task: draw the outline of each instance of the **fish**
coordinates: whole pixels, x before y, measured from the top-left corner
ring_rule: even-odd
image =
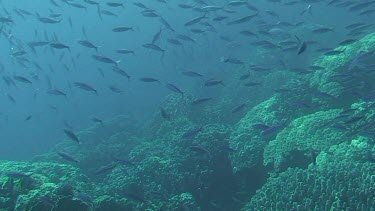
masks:
[[[54,42],[48,44],[50,45],[50,46],[55,49],[68,49],[70,52],[70,48],[69,46],[62,43]]]
[[[112,59],[111,58],[100,55],[92,55],[92,58],[103,63],[112,64],[116,66],[118,66],[118,65],[121,61],[122,60],[115,61]]]
[[[52,90],[48,90],[47,93],[48,94],[58,96],[64,96],[64,98],[67,94],[57,89],[50,89]]]
[[[34,173],[27,173],[29,174],[25,173],[16,171],[8,171],[10,172],[6,172],[5,175],[12,178],[19,179],[26,179],[31,177]]]
[[[242,75],[239,77],[239,80],[244,80],[248,79],[251,75],[251,73],[247,73]]]
[[[262,131],[261,136],[264,137],[269,136],[276,133],[286,126],[287,122],[283,122],[285,123],[282,123],[270,126],[266,129]]]
[[[124,9],[124,4],[123,3],[113,2],[107,2],[106,5],[108,5],[110,7],[123,7]]]
[[[203,127],[194,127],[184,132],[182,136],[182,139],[192,139],[196,137],[199,133],[203,131]]]
[[[98,94],[98,93],[96,89],[95,89],[91,86],[85,83],[81,82],[74,82],[75,87],[77,87],[81,89],[89,92],[94,92],[97,96]]]
[[[225,86],[225,85],[222,80],[212,79],[205,81],[204,85],[208,87],[213,86],[220,85]]]
[[[66,153],[62,152],[57,152],[58,155],[62,158],[70,162],[77,163],[79,163],[79,161],[72,156]]]
[[[356,39],[347,39],[343,41],[338,44],[340,46],[346,46],[352,44],[358,40]]]
[[[143,47],[149,49],[150,49],[164,53],[165,50],[154,44],[150,43],[151,44],[144,44]]]
[[[104,124],[103,120],[100,119],[96,117],[91,117],[91,120],[96,123],[98,123],[103,126],[103,122]]]
[[[25,120],[26,121],[27,121],[31,120],[32,116],[33,115],[30,115],[26,117]]]
[[[206,154],[210,157],[211,157],[211,154],[209,150],[202,146],[196,145],[192,145],[194,146],[189,146],[189,149],[195,152],[199,153]]]
[[[166,88],[167,88],[172,91],[179,94],[184,95],[184,92],[179,88],[175,85],[170,83],[168,83],[166,84]]]
[[[95,171],[95,175],[99,175],[107,173],[113,170],[117,165],[118,164],[114,163],[112,164],[111,164],[104,166],[101,167]]]
[[[133,28],[134,27],[115,27],[117,28],[113,28],[112,31],[115,32],[123,32],[130,31],[134,31]]]
[[[297,54],[298,55],[299,55],[305,52],[307,48],[307,46],[306,42],[302,42],[302,43],[298,49]]]
[[[43,23],[54,24],[60,23],[62,20],[63,19],[58,20],[46,17],[38,17],[38,20]]]
[[[124,197],[133,201],[141,203],[145,203],[147,202],[145,198],[133,192],[123,191],[122,194]]]
[[[176,37],[177,38],[184,41],[187,41],[195,43],[195,40],[189,36],[182,34],[177,34]]]
[[[99,46],[94,45],[94,44],[87,40],[78,40],[77,42],[81,45],[86,47],[88,48],[95,49],[96,53],[98,50]]]
[[[77,135],[72,131],[68,129],[64,129],[63,131],[68,138],[78,143],[79,145],[80,143],[80,141]]]
[[[110,85],[108,88],[113,92],[119,94],[123,93],[124,91],[120,89],[114,85]]]
[[[231,113],[236,113],[241,111],[246,107],[246,103],[243,103],[239,105],[232,109]]]
[[[197,72],[192,71],[188,70],[187,71],[183,71],[182,74],[182,75],[192,77],[202,77],[203,75]]]
[[[243,85],[248,87],[259,86],[263,84],[259,82],[258,82],[250,82],[246,83]]]
[[[317,34],[321,34],[329,32],[334,32],[334,29],[332,28],[323,27],[319,28],[312,30],[312,33]]]
[[[136,55],[134,50],[124,49],[119,49],[115,51],[116,53],[123,54],[131,54]]]
[[[234,58],[230,57],[221,57],[220,61],[224,63],[237,64],[242,65],[245,63],[239,59]]]
[[[159,29],[159,30],[153,37],[151,44],[155,44],[161,37],[162,32],[162,28]]]
[[[113,67],[112,69],[114,72],[119,74],[120,75],[126,77],[129,81],[131,77],[128,73],[121,69],[117,67]]]
[[[250,15],[236,19],[228,22],[227,25],[235,25],[244,23],[248,22],[258,15],[260,13],[258,12],[252,15]]]
[[[17,75],[13,76],[13,78],[16,82],[17,81],[28,84],[32,84],[32,81],[27,78],[23,76],[22,76]]]
[[[199,98],[194,100],[191,104],[194,105],[199,105],[207,102],[212,100],[212,98],[210,97],[206,98]]]
[[[329,51],[325,53],[324,54],[324,55],[329,56],[337,55],[341,54],[345,52],[344,50],[333,50]]]
[[[175,32],[175,30],[167,21],[167,20],[162,17],[159,18],[161,19],[159,19],[162,24],[169,30],[173,32]]]
[[[206,18],[207,13],[206,13],[202,16],[200,16],[192,19],[185,23],[184,26],[191,26],[198,23],[203,19]]]
[[[170,115],[165,109],[161,108],[160,107],[160,112],[162,117],[167,120],[171,120],[171,116]]]
[[[158,82],[160,85],[160,80],[155,78],[147,77],[143,77],[139,79],[140,81],[149,83],[152,82]]]

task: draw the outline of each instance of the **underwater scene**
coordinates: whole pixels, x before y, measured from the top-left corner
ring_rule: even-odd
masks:
[[[0,211],[375,211],[375,0],[0,0]]]

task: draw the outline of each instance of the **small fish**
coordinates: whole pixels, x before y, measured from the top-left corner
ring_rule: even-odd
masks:
[[[231,113],[236,113],[241,111],[246,107],[246,103],[242,103],[244,104],[241,104],[233,109],[232,109]]]
[[[112,59],[104,56],[98,55],[92,55],[92,59],[93,58],[98,61],[103,62],[101,63],[114,64],[115,66],[119,66],[117,65],[121,62],[120,60],[116,61],[115,61]]]
[[[199,73],[192,71],[184,71],[181,73],[185,76],[194,77],[202,77],[203,75]]]
[[[22,172],[14,171],[9,171],[11,172],[6,172],[5,175],[12,178],[19,179],[24,179],[29,178],[35,173],[31,173],[27,174]]]
[[[160,108],[160,112],[163,118],[167,120],[170,120],[171,118],[170,114],[164,109],[162,108]]]
[[[298,49],[297,54],[298,55],[299,55],[305,52],[307,48],[307,46],[306,42],[302,42],[302,43]]]
[[[258,82],[247,82],[249,83],[245,83],[244,86],[250,87],[262,85],[262,83]]]
[[[197,17],[190,20],[183,25],[185,26],[191,26],[198,23],[203,19],[206,18],[206,12],[203,16]]]
[[[48,94],[58,96],[66,96],[66,93],[63,92],[57,89],[50,89],[52,90],[48,90],[47,93]]]
[[[271,135],[277,132],[286,126],[287,122],[285,122],[283,123],[277,124],[269,127],[266,129],[262,131],[261,136],[263,137]]]
[[[72,131],[67,129],[65,129],[63,130],[66,135],[67,136],[72,140],[78,143],[79,145],[80,143],[80,141],[76,134]]]
[[[133,28],[134,27],[116,27],[118,28],[113,28],[112,31],[115,32],[125,32],[131,30],[129,31],[134,31]]]
[[[120,89],[114,85],[110,85],[108,88],[113,92],[118,94],[122,94],[124,91]]]
[[[62,152],[57,152],[58,155],[62,158],[70,162],[77,163],[79,163],[79,161],[72,156],[66,153]]]
[[[251,73],[247,73],[245,74],[240,76],[239,80],[244,80],[248,79],[251,75]]]
[[[119,49],[115,51],[117,52],[115,53],[124,54],[131,54],[135,55],[135,51],[133,50],[123,49]]]
[[[139,79],[140,81],[149,83],[152,82],[158,82],[160,85],[160,83],[159,79],[148,77],[143,77]]]
[[[99,47],[90,42],[91,41],[85,40],[79,40],[78,43],[85,47],[95,49],[97,53]]]
[[[212,98],[210,97],[206,98],[200,98],[195,100],[190,104],[195,105],[199,105],[212,100]]]
[[[346,40],[345,40],[339,43],[338,45],[341,46],[346,46],[352,44],[358,40],[354,39],[348,39]]]
[[[20,76],[13,76],[13,79],[20,82],[28,84],[32,84],[32,82],[28,79],[26,77]]]
[[[179,88],[175,85],[170,83],[169,82],[166,86],[168,89],[174,92],[179,94],[184,95],[184,92]]]
[[[324,54],[324,55],[329,56],[337,55],[341,54],[345,52],[344,50],[333,50],[329,51],[325,53]]]
[[[96,89],[95,89],[91,86],[85,83],[81,82],[74,82],[74,85],[79,88],[86,91],[93,92],[97,95],[98,95],[98,93]]]
[[[309,149],[309,156],[314,166],[316,166],[316,159],[317,155],[315,150],[311,147]]]
[[[112,69],[114,72],[119,74],[120,75],[126,77],[129,81],[131,77],[128,73],[121,69],[117,67],[113,67]]]
[[[100,119],[96,117],[91,117],[91,120],[96,123],[98,123],[103,126],[103,120]]]
[[[244,62],[238,59],[234,58],[227,57],[227,58],[225,57],[223,57],[219,60],[224,63],[237,64],[243,65],[244,63]]]
[[[117,165],[115,162],[114,164],[112,164],[105,166],[100,167],[95,173],[95,175],[98,175],[106,173],[114,169]]]
[[[220,85],[225,86],[222,80],[212,79],[208,80],[203,84],[208,87],[213,86]]]
[[[228,22],[227,25],[235,25],[244,23],[248,22],[258,15],[259,13],[258,11],[256,14],[250,15],[240,18],[233,20]]]
[[[111,7],[124,7],[123,3],[111,2],[107,2],[106,4]]]
[[[26,117],[25,120],[25,121],[29,121],[32,117],[32,115],[30,115]]]
[[[312,33],[316,34],[320,34],[330,32],[334,32],[334,29],[332,28],[323,27],[319,28],[312,30]]]
[[[70,52],[70,47],[62,43],[55,42],[53,43],[49,43],[50,46],[55,49],[68,49]]]
[[[136,202],[145,203],[147,202],[144,197],[141,196],[135,193],[131,192],[122,192],[122,195],[126,196],[124,197],[131,200],[132,200]]]
[[[203,128],[201,127],[194,127],[196,128],[192,128],[186,131],[182,136],[183,139],[192,139],[198,135],[199,133],[203,131]]]
[[[211,156],[211,155],[209,151],[209,150],[202,146],[196,145],[192,146],[189,146],[190,150],[191,150],[198,153],[205,154],[207,154],[210,158]]]

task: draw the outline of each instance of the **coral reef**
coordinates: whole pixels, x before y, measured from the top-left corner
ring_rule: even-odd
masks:
[[[319,154],[316,161],[316,165],[310,164],[308,169],[294,168],[288,168],[287,170],[268,179],[267,183],[263,186],[242,210],[370,210],[375,207],[374,197],[375,197],[374,181],[375,165],[367,160],[364,153],[364,148],[370,149],[371,144],[368,139],[360,138],[351,141],[351,143],[344,143],[330,147],[327,151]],[[372,151],[374,149],[372,142]]]

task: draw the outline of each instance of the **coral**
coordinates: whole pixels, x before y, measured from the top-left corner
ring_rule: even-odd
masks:
[[[193,194],[209,194],[202,192],[205,187],[203,185],[209,183],[214,174],[221,174],[220,170],[214,173],[216,163],[222,160],[221,155],[228,145],[226,140],[231,132],[229,128],[219,125],[207,125],[203,129],[196,137],[189,139],[183,139],[182,136],[190,127],[185,124],[180,124],[180,128],[171,126],[167,121],[163,127],[170,127],[167,133],[157,139],[147,141],[143,141],[132,150],[129,156],[135,166],[124,166],[120,165],[106,175],[104,175],[104,179],[100,182],[96,191],[110,192],[114,195],[116,199],[127,199],[122,203],[134,206],[137,209],[147,209],[156,210],[164,208],[168,205],[167,201],[176,196],[188,190],[194,190]],[[198,146],[207,151],[193,151],[189,146]],[[137,196],[128,198],[125,192],[129,192]],[[219,163],[218,168],[223,168],[223,163]],[[224,175],[217,175],[218,181]],[[182,118],[181,122],[187,121]],[[176,120],[178,126],[180,121]],[[131,198],[137,198],[133,201]]]
[[[262,153],[263,149],[267,143],[260,136],[259,131],[253,127],[253,124],[258,123],[262,123],[268,125],[273,125],[278,124],[280,120],[279,115],[282,113],[283,109],[280,105],[280,100],[276,95],[268,100],[261,103],[256,106],[249,111],[244,118],[242,118],[236,126],[230,138],[230,147],[237,151],[231,154],[231,160],[234,172],[241,171],[242,168],[249,168],[253,166],[257,165],[262,162]]]
[[[321,91],[337,97],[341,94],[342,86],[338,83],[332,80],[332,76],[339,72],[338,70],[346,65],[354,59],[354,57],[362,51],[368,52],[374,50],[375,46],[375,32],[366,36],[350,45],[338,47],[334,50],[343,50],[344,52],[340,54],[331,56],[323,56],[318,59],[313,65],[318,66],[325,68],[317,71],[312,76],[310,85],[313,87],[316,87]]]
[[[35,162],[31,163],[27,162],[16,162],[4,161],[0,163],[0,168],[2,169],[2,173],[0,176],[0,181],[6,181],[12,177],[14,181],[11,190],[12,194],[7,196],[8,200],[13,199],[14,203],[9,205],[8,209],[21,210],[25,210],[30,209],[41,202],[43,197],[52,195],[59,196],[58,188],[62,184],[71,184],[77,190],[89,191],[92,187],[91,184],[83,181],[88,181],[88,178],[83,174],[79,168],[66,164],[47,162]]]
[[[193,196],[189,193],[181,193],[181,194],[173,196],[169,201],[168,203],[167,210],[171,211],[186,210],[197,210],[197,206]]]
[[[294,120],[276,136],[276,139],[270,142],[266,147],[264,151],[264,166],[273,163],[276,169],[280,167],[280,165],[287,162],[291,163],[290,160],[286,159],[293,152],[297,151],[304,152],[308,152],[311,148],[318,151],[322,151],[327,150],[330,146],[341,143],[347,140],[347,133],[336,129],[330,126],[333,119],[339,115],[342,110],[338,109],[333,109],[325,111],[320,111],[298,118]]]
[[[364,158],[364,148],[370,149],[371,145],[365,138],[360,138],[348,143],[344,143],[330,147],[326,152],[322,152],[318,155],[316,165],[310,164],[308,169],[294,168],[289,168],[285,171],[268,179],[267,183],[263,186],[242,210],[370,210],[375,207],[375,195],[374,180],[375,164],[370,162]],[[373,143],[372,148],[374,149]]]

